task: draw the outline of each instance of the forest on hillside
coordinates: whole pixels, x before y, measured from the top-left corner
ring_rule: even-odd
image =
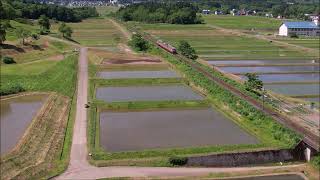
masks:
[[[34,19],[38,19],[42,15],[44,15],[51,19],[54,19],[59,21],[70,22],[78,22],[86,18],[99,16],[95,8],[96,7],[87,7],[69,8],[61,6],[55,5],[43,4],[31,2],[26,2],[22,0],[0,0],[0,19],[14,19],[19,18]]]
[[[119,19],[126,21],[135,21],[151,23],[161,23],[182,24],[197,24],[202,23],[202,18],[196,13],[200,10],[196,6],[191,3],[185,2],[170,2],[166,3],[150,2],[146,2],[144,3],[134,4],[126,7],[120,8],[116,15]]]

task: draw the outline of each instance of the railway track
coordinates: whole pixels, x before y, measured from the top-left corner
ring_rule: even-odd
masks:
[[[174,56],[180,61],[186,63],[194,69],[200,72],[205,76],[212,81],[225,89],[229,90],[233,95],[240,97],[248,102],[253,106],[267,115],[271,116],[273,118],[281,124],[293,130],[299,134],[303,137],[303,141],[311,147],[318,152],[320,151],[319,139],[319,135],[314,134],[306,128],[291,120],[285,116],[274,110],[268,107],[265,107],[262,103],[250,96],[242,92],[238,89],[234,87],[222,80],[214,76],[197,63],[179,54],[174,54],[170,53]],[[133,32],[137,32],[141,34],[143,38],[151,42],[155,45],[158,46],[156,39],[150,35],[146,33],[140,32],[135,28],[129,27],[128,29]]]

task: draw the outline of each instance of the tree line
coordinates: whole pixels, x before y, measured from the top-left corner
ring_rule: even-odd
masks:
[[[165,3],[159,2],[144,2],[146,3],[133,4],[119,9],[115,16],[124,21],[136,21],[150,23],[161,23],[182,24],[198,24],[203,22],[200,16],[196,14],[199,9],[191,3],[185,2],[169,2]]]
[[[25,2],[22,0],[0,0],[0,19],[13,19],[17,18],[38,19],[41,15],[45,15],[48,18],[66,22],[78,22],[85,18],[94,17],[98,16],[98,12],[96,11],[95,7],[89,7],[69,8],[57,5],[43,4],[31,2]]]

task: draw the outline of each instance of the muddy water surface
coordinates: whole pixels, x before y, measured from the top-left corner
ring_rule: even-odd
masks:
[[[226,118],[221,114],[210,109],[202,109],[198,110],[182,110],[160,111],[136,112],[102,112],[100,115],[100,142],[103,148],[107,151],[115,152],[122,151],[135,151],[149,149],[183,147],[214,145],[250,144],[254,144],[259,143],[257,139],[246,132],[230,120]]]
[[[281,72],[310,72],[319,71],[320,66],[262,66],[264,67],[258,66],[260,67],[218,67],[225,72],[232,73],[255,73],[253,72],[260,73],[265,73],[270,72],[274,73]]]
[[[214,60],[210,61],[206,61],[210,64],[215,65],[229,64],[227,65],[238,64],[244,65],[249,64],[268,65],[277,64],[295,64],[311,63],[315,63],[315,61],[311,60]]]
[[[312,73],[310,74],[264,74],[258,75],[260,80],[261,80],[266,83],[279,82],[317,82],[319,81],[319,74],[317,73]],[[239,75],[242,79],[246,79],[244,75]]]
[[[161,71],[108,71],[98,72],[97,75],[98,77],[106,79],[121,79],[126,78],[124,79],[131,78],[172,78],[179,77],[178,74],[173,71],[167,70],[163,70]]]
[[[190,87],[182,85],[171,85],[169,86],[144,86],[138,87],[140,86],[134,87],[103,87],[97,88],[96,93],[96,99],[103,100],[109,102],[115,102],[138,101],[146,101],[169,100],[200,100],[204,98],[193,91]]]
[[[305,179],[301,176],[299,175],[289,174],[287,175],[282,175],[266,176],[259,176],[253,177],[237,178],[231,178],[225,180],[303,180]]]
[[[267,84],[263,86],[267,89],[269,89],[277,93],[288,95],[316,95],[320,94],[320,84]]]
[[[46,95],[28,95],[26,96],[16,97],[9,99],[1,100],[1,154],[9,152],[17,144],[19,140],[23,135],[28,126],[34,117],[41,108],[44,103],[46,99]]]

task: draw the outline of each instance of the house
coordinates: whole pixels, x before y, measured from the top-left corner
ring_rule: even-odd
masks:
[[[224,13],[222,11],[218,10],[217,10],[213,13],[216,15],[222,15]]]
[[[271,18],[273,18],[273,14],[269,13],[266,13],[265,16]]]
[[[299,22],[284,22],[279,28],[279,35],[282,36],[288,36],[291,34],[306,36],[320,36],[320,27],[318,21],[301,21]]]
[[[202,9],[202,14],[210,14],[211,11],[210,10],[204,9],[203,11]]]

